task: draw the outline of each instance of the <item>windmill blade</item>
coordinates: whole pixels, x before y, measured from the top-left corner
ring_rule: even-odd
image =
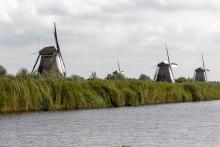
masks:
[[[207,75],[205,65],[203,54],[202,55],[202,60],[203,68],[205,71],[204,70],[205,73],[205,77],[207,81]]]
[[[208,69],[204,69],[208,72],[210,72],[212,70]]]
[[[33,67],[32,72],[33,73],[36,66],[38,62],[40,55],[38,55],[37,59]]]
[[[39,38],[37,39],[38,45],[38,51],[39,49]]]
[[[124,74],[126,72],[124,71],[120,71],[121,74]]]
[[[34,53],[27,54],[29,55],[38,54],[40,52],[36,52]]]
[[[169,54],[166,42],[165,43],[167,55],[169,65],[170,63],[170,61]]]
[[[193,79],[195,81],[196,72],[194,72]]]
[[[205,70],[205,64],[203,56],[203,53],[202,56],[202,61],[203,67]]]
[[[65,75],[66,73],[66,67],[61,53],[59,53],[59,57],[60,57],[64,67]]]
[[[61,53],[58,41],[57,34],[55,21],[54,24],[54,35],[57,49],[59,53],[59,55],[62,61],[64,67],[65,73],[66,75],[66,67],[64,62],[63,57]]]
[[[173,78],[174,80],[174,76],[173,71],[171,66],[169,54],[168,49],[166,42],[165,43],[166,49],[168,61],[171,72]]]
[[[40,50],[39,47],[39,39],[38,37],[37,42],[38,52],[36,52],[28,54],[29,55],[38,54]]]
[[[121,70],[118,58],[117,57],[117,61],[119,72],[121,72]]]
[[[175,65],[171,65],[172,68],[177,68],[179,66]]]
[[[57,36],[56,25],[54,21],[54,33],[55,41],[58,52],[60,52],[60,50]]]
[[[178,67],[176,63],[171,63],[171,67],[177,68]]]
[[[154,74],[154,79],[152,80],[156,81],[157,76],[158,72],[158,68],[156,68],[155,75]]]

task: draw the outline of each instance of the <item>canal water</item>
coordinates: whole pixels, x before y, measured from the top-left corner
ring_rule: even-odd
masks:
[[[220,101],[208,101],[210,102],[186,103],[175,104],[153,105],[134,107],[129,107],[105,109],[91,110],[66,111],[58,112],[44,112],[4,115],[0,116],[0,147],[13,147],[19,146],[23,147],[36,146],[42,147],[43,146],[58,146],[62,147],[66,146],[75,147],[120,147],[124,144],[129,144],[133,147],[145,147],[149,146],[174,147],[220,147]]]

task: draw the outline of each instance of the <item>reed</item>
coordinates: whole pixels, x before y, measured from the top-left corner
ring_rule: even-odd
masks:
[[[152,104],[187,102],[199,101],[214,100],[220,99],[220,85],[216,84],[200,83],[178,83],[174,84],[164,83],[158,83],[149,81],[131,80],[127,81],[125,80],[119,81],[121,80],[93,80],[75,81],[58,78],[39,78],[28,76],[19,76],[15,77],[11,76],[0,77],[0,113],[26,111],[39,111],[43,110],[46,111],[51,110],[80,109],[103,108],[111,107],[134,106]]]

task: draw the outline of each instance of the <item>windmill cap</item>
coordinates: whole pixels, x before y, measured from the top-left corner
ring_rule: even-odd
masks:
[[[45,47],[39,51],[39,54],[42,55],[52,55],[57,52],[57,49],[53,46],[48,46],[50,47]]]
[[[204,68],[200,67],[195,70],[197,72],[204,72],[206,70]]]
[[[164,62],[161,62],[156,66],[161,67],[166,67],[170,64],[166,61],[162,61]]]

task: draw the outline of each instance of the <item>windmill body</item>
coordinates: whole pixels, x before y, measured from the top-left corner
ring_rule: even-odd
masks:
[[[178,64],[174,63],[170,63],[170,59],[166,43],[165,46],[166,44],[166,47],[168,62],[166,61],[164,61],[158,64],[157,67],[156,72],[154,77],[154,81],[160,81],[174,83],[175,81],[174,82],[174,77],[173,73],[172,66],[176,66]]]
[[[205,82],[206,81],[205,70],[201,67],[200,67],[196,69],[195,72],[194,80],[197,81],[201,82]]]
[[[56,47],[52,46],[45,47],[39,51],[39,54],[32,71],[33,72],[35,71],[41,74],[42,73],[48,73],[46,72],[53,73],[58,73],[64,76],[65,76],[66,72],[65,69],[65,65],[63,61],[59,46],[57,39],[56,27],[54,24],[55,29],[54,33],[56,45]],[[38,61],[40,61],[39,66],[37,69],[35,69],[36,65],[37,65]]]
[[[162,81],[167,82],[174,83],[174,79],[171,68],[170,69],[170,64],[168,62],[164,61],[164,62],[159,63],[157,66],[156,72],[154,80],[157,81]]]

